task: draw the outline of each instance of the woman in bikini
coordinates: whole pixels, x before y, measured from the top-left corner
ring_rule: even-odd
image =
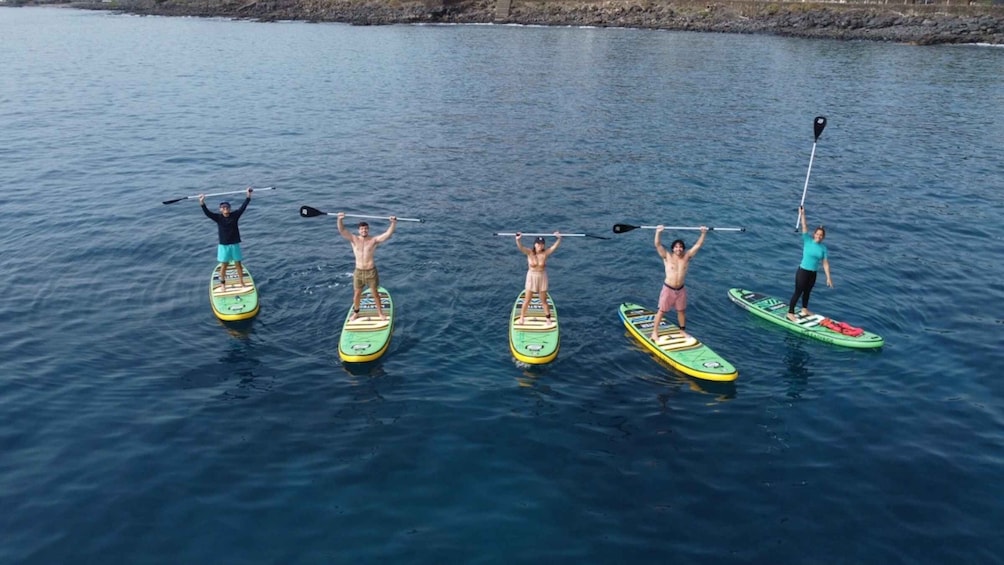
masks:
[[[518,232],[515,237],[517,248],[527,256],[528,264],[525,286],[526,291],[520,315],[517,324],[523,324],[530,303],[535,292],[541,302],[546,319],[549,321],[551,316],[550,309],[546,298],[548,289],[548,279],[546,271],[546,260],[557,248],[561,242],[561,234],[555,230],[556,241],[551,247],[545,248],[546,243],[543,237],[536,237],[532,248],[527,248],[521,244],[522,234]]]

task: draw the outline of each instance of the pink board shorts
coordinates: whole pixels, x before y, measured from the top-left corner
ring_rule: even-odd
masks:
[[[660,295],[658,305],[658,309],[663,312],[667,312],[675,308],[678,312],[686,309],[687,297],[686,287],[682,287],[678,289],[673,289],[664,283]]]
[[[525,287],[526,291],[537,292],[543,292],[548,290],[548,280],[546,272],[528,270],[526,278]]]

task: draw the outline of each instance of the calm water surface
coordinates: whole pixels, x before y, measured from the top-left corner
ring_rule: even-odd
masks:
[[[0,310],[0,562],[5,563],[951,563],[997,563],[1004,554],[1004,408],[1001,258],[1004,254],[1004,49],[936,47],[625,30],[500,27],[369,27],[133,17],[62,9],[0,9],[0,205],[3,211]],[[616,316],[621,301],[656,304],[662,272],[647,229],[612,235],[613,223],[742,226],[746,233],[713,232],[691,266],[688,328],[740,369],[736,383],[716,385],[682,376],[635,346]],[[812,118],[830,119],[815,153],[806,203],[810,224],[826,224],[835,288],[816,287],[812,307],[882,334],[888,344],[879,351],[851,351],[807,340],[756,320],[729,302],[725,292],[735,285],[785,297],[791,290],[801,244],[792,230],[812,148]],[[399,317],[389,354],[374,364],[345,367],[336,356],[339,327],[351,297],[352,255],[331,217],[299,218],[304,203],[328,211],[412,217],[377,254],[383,283],[394,295]],[[560,357],[544,369],[518,367],[507,350],[505,318],[522,283],[526,262],[502,231],[588,232],[613,239],[567,238],[549,263],[551,287],[563,321]],[[259,280],[263,310],[252,323],[223,325],[212,316],[205,290],[215,257],[215,229],[192,200],[163,206],[168,198],[241,189],[247,185],[279,187],[255,197],[241,223],[246,264]],[[667,233],[694,242],[696,232]]]

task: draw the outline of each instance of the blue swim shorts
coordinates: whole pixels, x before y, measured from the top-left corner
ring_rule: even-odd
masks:
[[[242,261],[242,256],[240,244],[233,244],[225,245],[219,244],[217,252],[217,260],[222,263],[226,263],[238,261]]]

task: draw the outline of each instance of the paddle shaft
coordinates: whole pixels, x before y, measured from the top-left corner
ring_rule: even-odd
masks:
[[[537,236],[544,237],[554,237],[554,233],[525,233],[521,232],[520,235],[523,236],[533,237]],[[561,233],[560,237],[596,237],[583,233]],[[497,232],[492,235],[499,236],[516,236],[517,232]]]
[[[323,215],[337,216],[339,213],[331,212],[326,212],[310,206],[301,206],[300,211],[300,215],[304,217],[315,217]],[[391,218],[384,216],[365,215],[353,214],[344,214],[344,217],[362,218],[369,219],[384,219],[388,220]],[[403,218],[397,217],[397,221],[417,222],[421,223],[425,220],[412,218]]]
[[[726,227],[708,227],[707,231],[735,231],[744,232],[746,228]],[[701,230],[701,227],[693,227],[671,226],[664,226],[664,230]],[[645,229],[657,229],[659,226],[635,226],[636,228]]]
[[[207,194],[203,195],[206,197],[211,197],[246,193],[247,189],[241,190],[224,192]],[[198,199],[200,195],[193,195],[164,201],[163,204],[171,204],[185,200],[194,199]],[[274,190],[275,186],[270,186],[268,187],[258,188],[250,187],[253,191],[251,192],[269,190]]]
[[[799,208],[804,207],[804,203],[806,198],[808,185],[815,153],[816,145],[820,136],[825,128],[827,122],[825,117],[821,116],[814,117],[813,125],[814,139],[810,155],[810,159]],[[801,213],[796,221],[795,232],[799,230],[801,219]]]

